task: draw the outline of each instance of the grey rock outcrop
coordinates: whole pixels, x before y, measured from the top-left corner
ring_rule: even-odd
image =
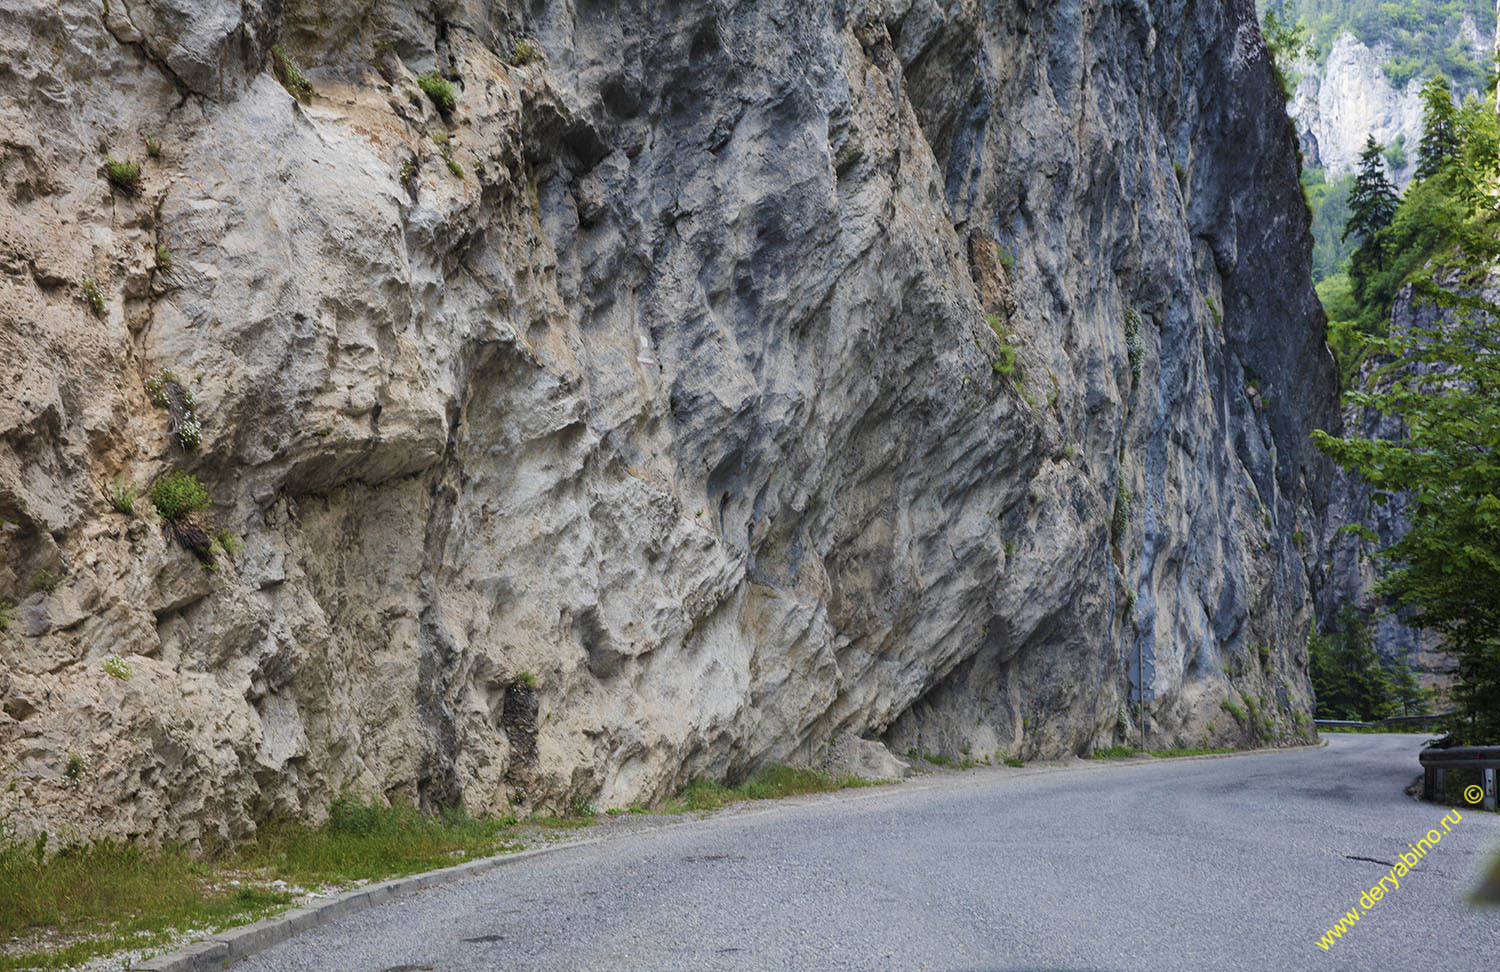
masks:
[[[1322,65],[1305,59],[1296,65],[1299,80],[1289,110],[1298,127],[1305,164],[1324,168],[1331,177],[1356,172],[1360,155],[1370,135],[1387,148],[1399,146],[1404,163],[1390,172],[1394,181],[1403,188],[1411,181],[1417,164],[1423,117],[1421,90],[1425,77],[1411,77],[1400,89],[1393,84],[1383,67],[1393,56],[1388,44],[1367,45],[1346,32],[1336,37]],[[1489,41],[1480,38],[1472,19],[1466,19],[1455,42],[1467,46],[1481,65],[1490,59]],[[1471,92],[1460,90],[1454,93],[1460,99]]]
[[[1248,1],[1070,2],[442,3],[426,7],[149,3],[16,0],[0,9],[0,594],[18,605],[0,640],[0,809],[14,828],[217,843],[279,815],[318,820],[338,792],[491,811],[659,799],[699,774],[736,778],[769,761],[819,762],[835,738],[884,738],[892,749],[1058,756],[1134,736],[1133,685],[1144,685],[1154,738],[1169,743],[1292,741],[1309,730],[1305,642],[1313,611],[1303,532],[1313,530],[1331,477],[1307,433],[1337,423],[1333,370],[1308,274],[1310,247],[1293,140]],[[172,467],[198,475],[229,547],[211,572],[169,538],[144,498],[130,517],[110,509],[111,482],[145,488]],[[184,453],[144,387],[167,368],[193,393],[202,444]],[[268,49],[277,40],[317,89],[301,103],[273,78]],[[113,189],[100,170],[106,157],[143,159],[139,186]],[[427,71],[452,80],[457,107],[442,115],[417,85]]]

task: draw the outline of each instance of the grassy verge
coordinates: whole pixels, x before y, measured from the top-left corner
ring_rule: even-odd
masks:
[[[694,781],[682,790],[674,801],[663,808],[666,812],[686,812],[714,810],[740,801],[774,799],[796,795],[834,791],[846,788],[879,785],[887,781],[873,781],[851,776],[837,776],[806,769],[777,765],[763,769],[740,785],[732,787],[708,780]]]
[[[265,827],[253,843],[210,860],[200,860],[179,846],[155,850],[111,842],[76,845],[49,854],[43,845],[0,839],[0,943],[0,970],[59,968],[118,951],[163,947],[190,932],[214,930],[254,921],[295,904],[307,890],[404,875],[522,848],[524,834],[543,828],[582,826],[588,822],[566,818],[477,820],[457,813],[428,818],[409,808],[384,808],[340,800],[323,828],[288,825]]]
[[[452,812],[429,817],[407,807],[381,807],[341,799],[321,828],[284,824],[263,826],[254,841],[211,859],[199,859],[180,846],[157,850],[111,842],[98,842],[49,851],[45,844],[17,841],[0,830],[0,970],[59,969],[115,952],[148,953],[206,936],[219,929],[252,922],[297,904],[309,890],[408,875],[476,858],[520,850],[544,832],[586,827],[599,818],[583,803],[573,815],[483,820]],[[875,782],[783,766],[768,766],[737,787],[697,780],[657,812],[638,805],[614,813],[677,813],[717,809],[742,800],[760,800],[871,785]]]
[[[1125,746],[1113,746],[1095,751],[1091,757],[1095,759],[1114,759],[1141,756],[1150,756],[1156,758],[1175,758],[1233,753],[1243,751],[1232,747],[1192,747],[1150,751],[1145,751]]]

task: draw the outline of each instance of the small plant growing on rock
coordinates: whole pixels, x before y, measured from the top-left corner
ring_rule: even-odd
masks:
[[[119,160],[107,158],[104,167],[105,175],[111,186],[129,195],[136,193],[140,187],[142,168],[139,162],[129,159]]]
[[[59,585],[60,578],[47,569],[41,569],[33,578],[33,589],[49,594],[53,593]]]
[[[168,409],[170,416],[169,433],[176,436],[184,451],[194,451],[201,443],[202,428],[196,413],[196,397],[170,369],[164,369],[146,379],[146,389],[151,400],[156,406]]]
[[[154,266],[156,271],[164,276],[171,274],[173,269],[172,253],[166,245],[160,244],[155,247],[154,255],[155,259]]]
[[[166,522],[165,527],[181,546],[192,552],[207,569],[214,570],[213,540],[194,515],[209,504],[207,489],[190,473],[179,470],[164,474],[151,488],[151,498],[158,512]]]
[[[1131,515],[1133,503],[1133,494],[1128,484],[1121,478],[1117,487],[1114,508],[1111,523],[1111,540],[1117,546],[1123,537],[1128,526]]]
[[[105,658],[101,664],[103,671],[112,677],[122,680],[128,680],[132,675],[132,670],[126,661],[118,655],[110,655]]]
[[[221,528],[215,535],[215,540],[223,551],[228,555],[232,556],[243,546],[243,542],[229,530]]]
[[[64,776],[69,786],[75,787],[81,784],[87,773],[87,762],[83,756],[71,752],[67,754],[64,770]]]
[[[103,292],[96,279],[91,276],[84,276],[80,282],[85,302],[95,315],[101,317],[106,316],[107,306]]]
[[[8,600],[0,599],[0,632],[6,631],[14,617],[14,604]]]
[[[178,470],[165,474],[153,484],[150,494],[153,503],[159,514],[168,521],[176,521],[208,506],[209,497],[206,489],[196,477],[185,471]]]
[[[514,44],[512,56],[510,62],[512,66],[519,67],[533,63],[540,60],[541,54],[540,48],[532,40],[523,37],[517,39]]]
[[[276,78],[293,97],[300,101],[307,101],[314,95],[314,87],[295,63],[291,59],[282,45],[278,43],[270,48],[273,71]]]
[[[453,84],[445,79],[435,71],[418,76],[417,80],[419,88],[427,95],[439,112],[445,115],[451,114],[456,106],[456,93]]]
[[[399,181],[402,186],[409,189],[417,174],[417,166],[413,159],[407,159],[402,162],[399,171]]]
[[[528,670],[523,670],[513,677],[510,683],[513,687],[520,689],[528,689],[533,690],[537,688],[539,684],[537,676]]]
[[[161,147],[159,141],[150,133],[143,132],[142,136],[148,157],[155,159],[160,157],[161,151]]]
[[[461,179],[464,177],[464,171],[461,165],[451,155],[444,151],[443,156],[445,163],[451,174],[455,175]]]
[[[1010,767],[1017,768],[1024,766],[1024,761],[1017,757],[1008,756],[1002,760],[1003,764]]]
[[[117,477],[111,481],[106,494],[113,509],[122,514],[129,515],[134,512],[134,504],[138,495],[138,490],[134,485],[125,481],[121,477]]]
[[[1131,386],[1133,391],[1138,384],[1142,375],[1145,346],[1140,334],[1140,316],[1133,308],[1126,308],[1126,346],[1131,375]]]

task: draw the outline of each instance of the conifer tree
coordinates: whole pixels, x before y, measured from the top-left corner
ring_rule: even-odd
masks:
[[[1423,133],[1420,141],[1418,166],[1415,174],[1417,179],[1426,179],[1440,172],[1457,158],[1462,148],[1462,140],[1459,128],[1458,112],[1453,102],[1451,86],[1443,75],[1438,74],[1430,78],[1423,87],[1421,96],[1424,104]]]
[[[1351,258],[1350,273],[1357,296],[1362,297],[1362,285],[1372,272],[1384,269],[1383,244],[1379,234],[1391,223],[1398,205],[1398,196],[1394,185],[1386,174],[1382,146],[1371,136],[1367,136],[1367,143],[1360,157],[1360,168],[1349,197],[1350,215],[1341,238],[1346,240],[1353,234],[1361,243]]]

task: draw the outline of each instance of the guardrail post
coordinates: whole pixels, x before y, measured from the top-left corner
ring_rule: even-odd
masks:
[[[1487,767],[1483,770],[1484,786],[1484,794],[1483,809],[1495,812],[1497,803],[1496,771],[1495,767]]]

